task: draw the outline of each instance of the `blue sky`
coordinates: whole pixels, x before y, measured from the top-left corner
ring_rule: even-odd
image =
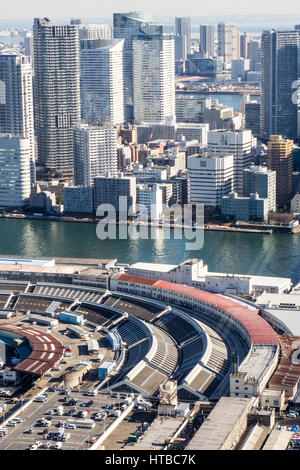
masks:
[[[104,18],[111,17],[113,12],[140,10],[151,10],[155,16],[161,16],[174,15],[183,16],[228,15],[233,14],[238,15],[281,14],[298,16],[297,22],[300,22],[300,3],[293,0],[286,0],[282,2],[271,0],[251,0],[251,2],[236,0],[215,0],[212,2],[208,1],[184,0],[166,0],[163,2],[160,0],[132,0],[127,2],[123,0],[111,0],[108,2],[102,2],[98,0],[86,0],[82,1],[70,0],[15,0],[10,2],[6,1],[1,1],[1,19],[12,18],[27,18],[43,16],[48,16],[52,18],[75,17],[87,17]]]

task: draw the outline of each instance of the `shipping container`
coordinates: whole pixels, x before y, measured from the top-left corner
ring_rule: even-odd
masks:
[[[105,361],[98,369],[98,377],[100,380],[104,380],[108,375],[115,367],[116,363],[116,361]]]

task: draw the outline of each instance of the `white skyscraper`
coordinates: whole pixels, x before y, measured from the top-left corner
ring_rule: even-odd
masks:
[[[231,24],[226,24],[222,22],[218,24],[218,56],[223,57],[225,63],[230,64],[232,59],[240,58],[240,34],[236,29],[235,25]]]
[[[30,148],[31,169],[32,177],[32,182],[34,182],[35,142],[34,131],[33,97],[32,66],[30,57],[15,53],[10,54],[0,55],[0,133],[6,133],[29,138]]]
[[[112,30],[110,26],[105,24],[79,24],[79,38],[80,40],[87,39],[111,39],[112,37]]]
[[[35,126],[38,148],[38,162],[46,168],[61,170],[72,177],[74,161],[73,146],[73,129],[80,120],[80,49],[78,25],[53,25],[48,18],[35,18],[33,30],[34,50],[34,58]]]
[[[203,24],[201,25],[200,26],[200,38],[199,51],[203,53],[204,57],[214,57],[215,55],[214,34],[214,25],[211,25]]]
[[[145,122],[152,122],[171,123],[175,121],[175,69],[174,46],[174,35],[166,30],[165,26],[146,26],[141,28],[139,33],[133,37],[133,87],[134,109],[134,119],[136,123]]]
[[[113,32],[114,38],[125,38],[123,53],[123,72],[124,76],[123,80],[124,84],[124,111],[126,120],[133,121],[133,62],[132,39],[133,36],[142,25],[152,23],[152,14],[148,12],[130,12],[128,13],[114,13],[113,18]]]
[[[190,17],[176,17],[175,20],[175,60],[180,60],[182,59],[186,61],[188,53],[189,55],[191,50],[190,43]]]
[[[119,39],[101,40],[90,40],[82,41],[81,60],[81,107],[82,119],[89,122],[101,121],[116,124],[122,124],[124,120],[123,66],[123,49],[124,39]]]
[[[0,206],[11,207],[21,207],[25,205],[30,195],[31,189],[31,144],[29,138],[22,137],[11,134],[0,134]]]
[[[112,176],[117,175],[117,128],[109,125],[95,126],[84,124],[79,124],[74,131],[74,153],[75,157],[74,164],[74,181],[75,185],[86,186],[92,186],[94,182],[94,178],[100,176],[104,176],[108,173]]]

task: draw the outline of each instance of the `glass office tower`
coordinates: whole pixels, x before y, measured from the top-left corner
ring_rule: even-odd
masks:
[[[130,12],[128,13],[114,13],[113,18],[113,32],[114,38],[124,38],[123,60],[124,102],[125,119],[128,121],[133,121],[133,65],[132,42],[132,37],[139,29],[143,25],[152,23],[152,14],[147,12]]]
[[[262,73],[261,88],[261,94],[260,137],[266,141],[270,135],[277,135],[279,134],[291,139],[297,138],[298,134],[298,127],[297,123],[298,109],[297,105],[292,100],[292,95],[296,90],[292,88],[293,82],[299,79],[299,74],[300,32],[295,30],[287,31],[278,31],[273,30],[263,32],[261,44]]]

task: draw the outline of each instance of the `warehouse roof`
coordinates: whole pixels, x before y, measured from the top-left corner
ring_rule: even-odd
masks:
[[[242,323],[248,332],[253,344],[276,345],[278,344],[277,336],[272,328],[263,318],[258,315],[258,311],[242,303],[218,294],[215,294],[192,287],[186,285],[173,283],[167,281],[157,280],[140,276],[134,276],[126,274],[121,274],[118,278],[119,281],[125,281],[131,283],[137,283],[151,286],[160,289],[164,289],[172,292],[189,296],[213,305],[225,311]]]
[[[244,398],[234,397],[222,397],[186,447],[186,450],[222,450],[233,430],[243,416],[250,408],[253,400]]]

